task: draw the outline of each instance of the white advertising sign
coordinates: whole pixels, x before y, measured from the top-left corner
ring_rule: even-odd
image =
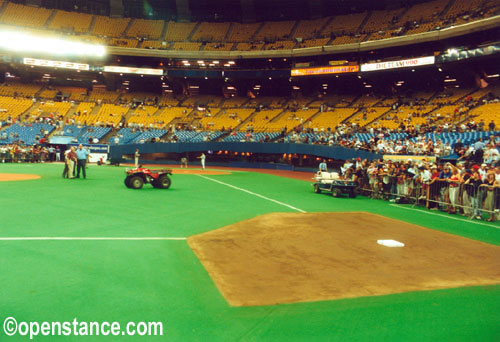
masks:
[[[428,56],[426,57],[417,58],[402,60],[385,62],[375,63],[361,64],[361,72],[383,70],[410,67],[416,67],[426,65],[430,65],[435,63],[435,56]]]

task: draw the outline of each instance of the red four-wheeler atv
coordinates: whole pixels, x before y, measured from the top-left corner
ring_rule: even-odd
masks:
[[[124,181],[125,185],[129,188],[137,189],[141,189],[144,183],[151,183],[155,188],[162,189],[168,189],[171,184],[171,180],[169,175],[172,175],[172,170],[168,169],[155,170],[151,170],[146,168],[139,167],[134,169],[127,169],[126,172],[127,176]]]

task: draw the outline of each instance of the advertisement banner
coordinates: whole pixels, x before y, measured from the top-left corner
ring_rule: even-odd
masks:
[[[361,64],[361,71],[363,72],[372,71],[393,69],[398,68],[413,67],[417,67],[425,65],[431,65],[435,63],[435,56],[428,56],[426,57],[416,58],[403,60],[375,63]]]
[[[307,76],[320,75],[331,74],[348,73],[359,72],[359,65],[348,65],[346,66],[327,66],[323,67],[305,68],[299,68],[291,70],[291,76]]]
[[[84,70],[88,71],[89,70],[89,66],[88,64],[78,63],[63,61],[55,61],[38,59],[30,58],[23,58],[23,64],[27,65],[47,67],[61,68],[66,69],[80,70]]]
[[[104,66],[104,72],[122,73],[133,74],[155,75],[163,75],[163,69],[159,69],[139,68],[130,67],[110,66]]]

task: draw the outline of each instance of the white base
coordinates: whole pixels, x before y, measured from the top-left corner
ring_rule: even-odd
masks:
[[[389,247],[403,247],[405,246],[404,243],[394,240],[377,240],[377,243],[384,246]]]

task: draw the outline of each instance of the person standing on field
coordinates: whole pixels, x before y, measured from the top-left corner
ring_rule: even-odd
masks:
[[[200,159],[202,168],[202,170],[205,170],[205,161],[206,157],[204,153],[202,153],[201,156],[200,156],[196,158]]]
[[[82,144],[81,143],[76,151],[77,161],[77,173],[76,178],[80,178],[80,172],[82,169],[82,173],[84,180],[86,177],[86,165],[89,154],[89,151],[86,149],[84,149]]]
[[[139,158],[140,156],[139,149],[136,149],[134,157],[135,157],[135,167],[138,168],[139,164]]]

